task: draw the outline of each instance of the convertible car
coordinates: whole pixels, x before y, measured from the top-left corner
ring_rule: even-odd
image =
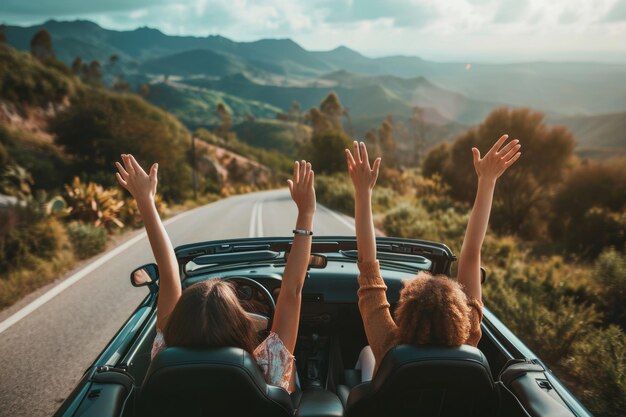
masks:
[[[142,266],[131,273],[131,284],[149,288],[148,295],[85,373],[78,385],[57,412],[57,416],[100,416],[109,417],[156,416],[438,416],[591,416],[590,412],[571,394],[532,351],[486,308],[482,325],[483,336],[478,347],[398,346],[387,353],[372,381],[361,383],[358,370],[353,369],[360,351],[367,343],[357,303],[357,247],[355,237],[314,237],[311,259],[304,287],[300,326],[295,355],[300,390],[291,395],[281,388],[266,385],[251,355],[237,348],[198,350],[169,347],[150,360],[155,331],[157,298],[159,294],[157,266],[153,264]],[[219,278],[232,281],[246,310],[256,318],[262,334],[270,327],[277,296],[281,288],[281,277],[291,245],[291,238],[247,238],[190,244],[175,248],[184,288],[200,281]],[[411,279],[420,270],[448,274],[456,257],[446,245],[429,241],[381,237],[377,239],[378,254],[392,309],[398,299],[403,280]]]

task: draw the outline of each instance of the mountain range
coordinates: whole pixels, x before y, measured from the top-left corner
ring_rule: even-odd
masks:
[[[544,62],[488,64],[484,63],[440,63],[409,56],[367,57],[344,46],[328,51],[308,51],[290,39],[265,39],[252,42],[237,42],[218,35],[204,37],[169,36],[156,29],[144,27],[129,31],[107,30],[90,21],[62,22],[52,20],[29,27],[6,26],[4,30],[8,42],[18,49],[28,50],[33,36],[42,26],[50,32],[57,57],[69,65],[79,55],[84,62],[96,59],[104,64],[105,79],[121,74],[134,86],[143,83],[151,83],[150,100],[176,114],[191,128],[215,123],[215,115],[205,115],[221,100],[231,109],[235,123],[250,117],[267,118],[277,111],[286,111],[295,99],[304,110],[317,105],[331,91],[335,91],[350,114],[357,134],[376,126],[389,114],[400,120],[410,118],[414,105],[428,109],[427,122],[437,125],[467,126],[479,123],[494,108],[500,106],[523,106],[546,112],[548,120],[575,126],[587,143],[591,132],[617,134],[619,147],[626,147],[626,139],[619,129],[626,114],[626,64],[572,63],[552,63]],[[610,124],[600,129],[582,129],[579,125],[598,117]],[[117,65],[108,65],[112,54],[119,57]],[[594,146],[605,146],[600,139]]]

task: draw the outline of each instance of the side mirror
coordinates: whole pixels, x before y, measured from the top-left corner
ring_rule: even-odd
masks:
[[[157,282],[159,278],[158,265],[151,263],[140,267],[134,270],[130,275],[130,280],[132,285],[136,287],[144,286],[154,282]]]

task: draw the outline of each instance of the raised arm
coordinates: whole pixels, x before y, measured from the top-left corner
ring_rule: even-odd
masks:
[[[157,308],[157,329],[163,330],[170,314],[173,310],[182,292],[178,266],[172,244],[159,216],[154,200],[156,192],[158,164],[153,164],[148,175],[131,154],[123,154],[122,159],[123,165],[116,161],[117,170],[116,177],[121,186],[130,192],[136,202],[147,233],[154,257],[159,268],[159,294]]]
[[[458,281],[462,286],[467,296],[481,301],[481,275],[480,271],[481,259],[481,250],[487,229],[496,181],[505,170],[517,161],[521,154],[519,150],[521,146],[518,140],[514,140],[504,145],[509,136],[504,134],[482,158],[477,148],[472,148],[474,166],[478,177],[478,187],[474,204],[467,227],[460,255],[458,269]]]
[[[354,141],[354,155],[347,149],[345,150],[347,161],[348,169],[355,191],[355,220],[358,255],[359,281],[358,303],[366,335],[377,364],[379,364],[387,351],[393,344],[396,327],[389,310],[390,306],[386,296],[387,288],[381,275],[377,260],[376,245],[371,202],[372,190],[377,180],[381,159],[377,158],[371,167],[369,161],[366,146],[362,143]]]
[[[377,158],[371,167],[369,161],[366,147],[363,142],[359,143],[354,140],[354,157],[348,149],[345,150],[347,160],[348,170],[354,186],[355,192],[355,223],[358,253],[358,258],[360,262],[372,262],[376,261],[376,250],[375,233],[373,221],[371,201],[372,190],[377,180],[381,158]]]
[[[316,207],[316,200],[314,186],[314,174],[310,163],[304,161],[294,163],[294,171],[293,180],[288,180],[291,196],[297,207],[298,213],[294,233],[294,238],[290,253],[284,270],[280,293],[277,302],[272,329],[280,338],[288,350],[293,354],[297,338],[300,314],[302,289],[307,271],[311,253],[312,233],[304,234],[305,232],[311,232],[313,219]]]

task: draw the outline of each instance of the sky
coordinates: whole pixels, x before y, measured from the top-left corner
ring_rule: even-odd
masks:
[[[166,34],[204,36],[217,34],[239,41],[250,41],[265,38],[291,38],[308,50],[328,50],[344,45],[371,57],[394,55],[412,55],[439,61],[488,62],[516,62],[532,60],[626,62],[626,0],[1,0],[0,5],[0,22],[17,25],[32,25],[53,18],[59,20],[89,19],[108,29],[128,30],[143,26],[158,28]]]

